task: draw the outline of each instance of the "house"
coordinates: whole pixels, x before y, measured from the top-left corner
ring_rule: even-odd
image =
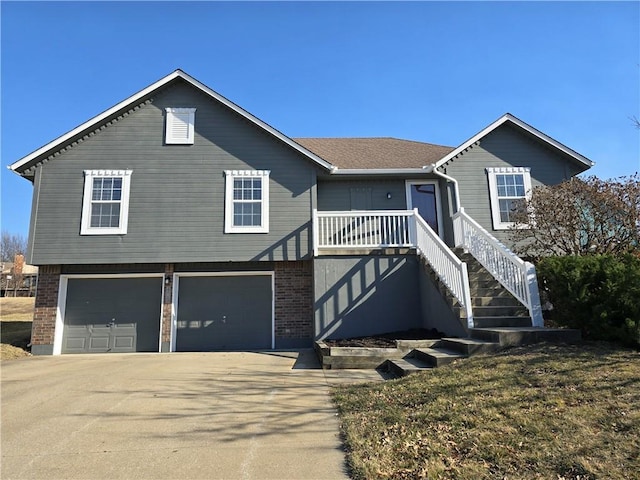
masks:
[[[38,267],[24,263],[24,255],[17,253],[14,257],[14,262],[2,262],[1,266],[0,281],[0,296],[5,297],[31,297],[35,295],[37,284]]]
[[[557,183],[589,168],[593,162],[510,114],[503,116],[456,148],[391,138],[291,139],[181,70],[177,70],[12,164],[9,168],[34,184],[27,262],[40,268],[32,338],[33,354],[105,352],[155,352],[298,348],[311,346],[314,339],[337,338],[419,327],[436,328],[451,335],[465,336],[470,328],[510,321],[480,312],[484,297],[469,280],[470,254],[480,261],[498,287],[526,312],[515,324],[541,325],[534,269],[504,247],[511,203],[536,185]]]

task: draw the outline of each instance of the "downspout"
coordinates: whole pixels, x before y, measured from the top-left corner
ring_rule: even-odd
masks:
[[[460,203],[459,188],[458,181],[454,178],[443,173],[437,170],[435,163],[430,165],[422,168],[429,169],[434,173],[447,181],[453,183],[454,187],[455,205],[455,209],[452,215],[456,213],[460,210]]]

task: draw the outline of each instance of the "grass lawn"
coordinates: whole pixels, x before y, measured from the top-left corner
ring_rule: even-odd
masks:
[[[34,307],[34,298],[20,298],[2,297],[0,300],[0,359],[5,360],[19,358],[29,355],[26,348],[30,341],[32,320]]]
[[[493,356],[477,356],[454,364],[385,383],[335,387],[332,391],[340,416],[353,479],[550,479],[554,480],[621,479],[640,479],[640,353],[598,342],[571,346],[545,344],[512,349]]]

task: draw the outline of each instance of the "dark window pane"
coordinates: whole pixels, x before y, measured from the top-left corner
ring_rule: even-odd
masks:
[[[100,200],[101,198],[101,193],[102,179],[95,179],[93,180],[92,199],[95,200]]]

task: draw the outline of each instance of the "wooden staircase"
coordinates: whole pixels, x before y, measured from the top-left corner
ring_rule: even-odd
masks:
[[[470,254],[456,250],[455,252],[467,265],[474,317],[474,324],[476,328],[502,327],[532,327],[532,320],[526,307],[521,303],[505,288]],[[460,306],[454,305],[454,312],[461,311]]]
[[[580,341],[581,337],[579,330],[541,328],[532,326],[532,321],[527,308],[514,297],[471,255],[460,250],[454,250],[457,256],[467,264],[473,310],[474,328],[468,329],[468,338],[444,338],[435,343],[429,348],[416,348],[403,358],[389,360],[384,364],[388,370],[398,376],[404,376],[408,374],[441,366],[476,354],[494,352],[504,348],[541,342],[560,343],[574,343]],[[439,285],[439,289],[451,306],[452,310],[463,325],[468,324],[465,310],[439,281],[431,270],[430,275]]]

